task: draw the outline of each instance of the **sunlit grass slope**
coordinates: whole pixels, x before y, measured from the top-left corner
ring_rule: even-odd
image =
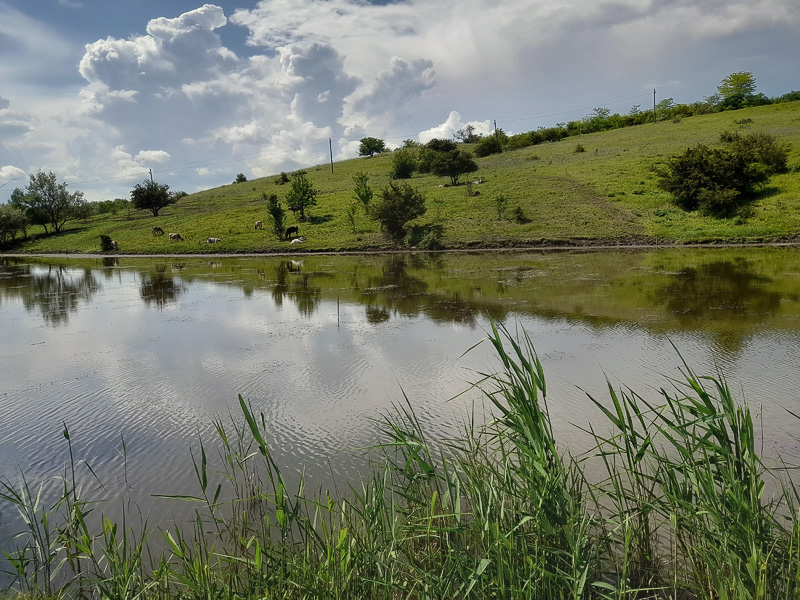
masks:
[[[758,242],[794,239],[800,229],[800,103],[794,102],[694,117],[574,137],[478,159],[479,171],[467,177],[469,181],[481,180],[468,195],[468,185],[449,186],[449,179],[417,174],[408,182],[425,193],[428,213],[409,224],[422,228],[441,228],[444,248],[466,248],[589,244]],[[278,240],[270,230],[263,194],[277,194],[282,201],[290,186],[278,184],[273,176],[195,193],[164,209],[157,219],[145,211],[95,217],[87,222],[70,222],[61,236],[40,236],[17,247],[14,251],[53,253],[99,253],[101,233],[118,240],[120,253],[175,253],[381,250],[408,246],[387,240],[376,223],[359,210],[354,230],[345,212],[353,200],[353,174],[366,172],[376,193],[388,183],[393,156],[389,153],[371,158],[359,158],[334,164],[308,167],[308,178],[319,191],[317,206],[310,209],[311,222],[298,224],[307,242],[301,246]],[[658,188],[655,169],[670,157],[699,142],[717,145],[722,131],[765,132],[791,144],[788,173],[772,177],[748,215],[723,220],[685,212],[672,205],[669,196]],[[186,242],[170,242],[167,236],[152,237],[153,225],[182,234]],[[499,217],[495,199],[501,193],[507,200],[505,212]],[[526,219],[512,219],[516,206],[520,208]],[[205,244],[207,237],[222,238],[219,244]],[[264,221],[264,231],[254,230],[256,220]],[[296,216],[289,213],[288,225],[297,224]],[[29,233],[42,234],[33,227]],[[585,151],[575,152],[579,144]]]

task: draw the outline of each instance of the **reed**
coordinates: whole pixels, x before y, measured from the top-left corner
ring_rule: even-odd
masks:
[[[89,513],[102,510],[75,484],[86,465],[72,456],[68,429],[63,430],[71,453],[56,502],[44,506],[42,486],[2,481],[0,500],[18,509],[26,528],[6,556],[15,591],[30,597],[235,599],[239,598],[514,598],[635,598],[784,599],[800,594],[800,495],[789,476],[792,465],[769,469],[759,457],[756,423],[746,403],[735,401],[723,376],[700,377],[684,364],[683,379],[668,384],[653,400],[609,385],[607,398],[588,397],[607,418],[588,429],[596,442],[591,452],[575,457],[556,440],[550,419],[544,369],[526,332],[515,335],[494,324],[488,337],[499,360],[498,372],[482,374],[477,383],[492,417],[472,419],[453,440],[429,440],[408,398],[376,423],[378,440],[370,452],[371,475],[340,493],[311,489],[304,475],[292,485],[270,451],[267,421],[240,397],[241,417],[215,422],[215,440],[204,440],[192,456],[197,483],[194,493],[167,497],[194,507],[193,526],[152,532],[143,518],[133,527],[124,510],[121,524]]]

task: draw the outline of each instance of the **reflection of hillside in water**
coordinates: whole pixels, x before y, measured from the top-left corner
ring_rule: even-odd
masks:
[[[79,269],[62,265],[34,266],[6,259],[0,260],[0,299],[20,299],[28,312],[38,311],[47,326],[68,325],[70,315],[76,313],[81,304],[89,304],[92,298],[101,287],[91,268]]]
[[[781,307],[781,294],[765,288],[774,280],[754,272],[751,263],[745,259],[712,262],[686,268],[672,275],[669,284],[660,287],[650,299],[657,305],[663,305],[686,328],[697,330],[716,323],[731,324],[717,333],[718,344],[729,350],[739,350],[745,338],[779,311]]]
[[[480,286],[472,287],[470,293],[474,296],[466,299],[460,290],[435,289],[427,282],[408,273],[407,268],[442,270],[442,260],[436,256],[423,257],[416,255],[393,255],[386,260],[378,274],[368,275],[361,290],[359,300],[365,305],[366,317],[369,322],[375,324],[389,320],[392,314],[413,317],[423,314],[434,321],[461,323],[474,326],[479,315],[486,314],[499,321],[505,318],[507,311],[495,304],[487,304],[480,294]]]

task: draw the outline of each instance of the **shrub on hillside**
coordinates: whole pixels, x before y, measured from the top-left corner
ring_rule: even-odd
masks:
[[[673,200],[676,205],[688,211],[699,210],[706,214],[721,217],[731,216],[747,202],[751,200],[757,187],[766,181],[768,176],[763,166],[749,159],[746,153],[724,149],[711,148],[704,144],[697,144],[678,156],[673,157],[665,168],[657,172],[660,179],[659,187],[673,195]]]
[[[381,197],[373,203],[370,215],[379,222],[382,230],[391,237],[397,239],[403,237],[406,223],[426,213],[425,198],[421,192],[405,183],[396,183],[392,182],[382,190]]]
[[[392,167],[390,174],[390,179],[410,179],[417,166],[417,161],[414,152],[409,149],[401,149],[393,153],[392,160]]]

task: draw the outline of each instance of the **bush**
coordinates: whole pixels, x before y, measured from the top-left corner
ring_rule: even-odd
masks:
[[[389,236],[397,239],[403,236],[406,223],[426,213],[425,199],[421,192],[405,183],[397,183],[391,182],[387,187],[383,188],[380,199],[373,204],[371,211],[371,216],[379,222],[383,231]]]
[[[500,142],[495,136],[491,135],[480,139],[475,149],[475,155],[478,157],[485,157],[494,154],[498,154],[502,152],[502,148]]]
[[[284,240],[285,234],[286,214],[280,203],[276,194],[271,194],[268,198],[266,194],[262,192],[261,199],[266,202],[266,206],[268,211],[273,228],[273,231],[278,240]]]
[[[102,233],[99,237],[100,237],[100,248],[102,252],[108,252],[113,250],[113,246],[111,237]]]
[[[408,149],[402,149],[395,152],[392,157],[392,168],[390,172],[390,179],[409,179],[416,169],[417,163],[414,152]]]
[[[788,168],[789,145],[781,143],[772,135],[763,133],[755,133],[747,135],[732,134],[725,132],[720,136],[723,142],[730,144],[731,149],[735,154],[742,155],[747,161],[760,164],[768,175],[787,172]]]
[[[577,144],[574,149],[574,153],[584,153],[585,151],[585,147],[581,144]]]
[[[751,199],[756,187],[766,181],[768,177],[764,168],[759,164],[750,160],[746,153],[711,148],[703,144],[699,144],[680,155],[672,158],[666,168],[656,171],[660,179],[659,187],[673,195],[675,204],[687,211],[700,210],[709,215],[725,217],[734,213],[746,202]]]

